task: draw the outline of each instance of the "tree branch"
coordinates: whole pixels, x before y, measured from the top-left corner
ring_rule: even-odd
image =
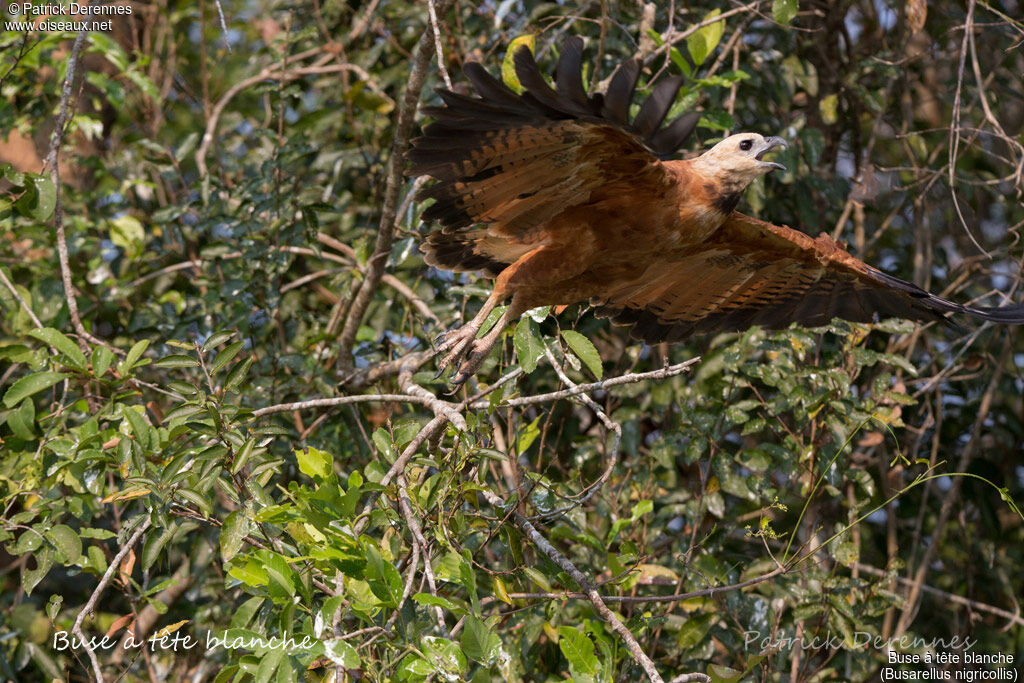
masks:
[[[433,32],[428,29],[423,32],[413,54],[412,65],[405,93],[399,111],[391,154],[383,207],[373,254],[368,260],[364,279],[354,297],[340,336],[338,357],[344,369],[350,369],[352,365],[351,353],[359,327],[380,281],[393,243],[398,202],[404,175],[405,155],[408,148],[419,100],[434,47]],[[436,4],[437,13],[442,14],[451,6],[453,0],[442,0]]]

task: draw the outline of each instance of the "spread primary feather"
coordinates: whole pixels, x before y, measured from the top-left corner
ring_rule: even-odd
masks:
[[[606,94],[587,95],[582,84],[582,39],[566,39],[556,70],[556,88],[549,87],[526,47],[514,53],[515,70],[525,92],[517,94],[473,62],[464,68],[479,97],[439,91],[445,105],[425,110],[433,118],[409,154],[412,175],[428,175],[437,181],[419,192],[419,200],[433,200],[422,219],[441,224],[421,246],[428,264],[455,271],[479,271],[496,278],[494,290],[477,316],[441,344],[447,355],[440,366],[456,365],[455,382],[461,382],[477,370],[505,326],[533,307],[589,301],[599,315],[632,327],[633,336],[648,342],[677,341],[695,334],[741,330],[756,325],[776,329],[795,323],[820,326],[837,317],[860,323],[891,316],[919,321],[942,320],[952,312],[999,323],[1024,324],[1024,304],[982,309],[950,302],[866,265],[824,234],[815,239],[787,227],[772,225],[733,210],[751,180],[781,166],[762,157],[784,141],[749,133],[730,136],[693,160],[663,160],[679,149],[695,127],[699,115],[691,111],[662,127],[682,80],[668,77],[656,84],[632,121],[627,116],[642,66],[636,59],[625,62],[612,76]],[[481,338],[476,336],[491,310],[508,299],[509,305],[494,327]]]

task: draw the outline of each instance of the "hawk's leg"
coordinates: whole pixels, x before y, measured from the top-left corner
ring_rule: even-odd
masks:
[[[462,360],[452,378],[452,384],[457,386],[462,384],[478,371],[509,323],[517,319],[528,309],[522,305],[519,297],[515,297],[493,326],[484,337],[472,339],[464,351],[465,356]]]
[[[467,323],[456,329],[450,331],[443,336],[443,340],[437,348],[437,352],[447,354],[438,364],[438,376],[449,366],[453,364],[457,367],[486,320],[503,296],[496,288],[488,298],[478,313]]]
[[[481,310],[469,323],[449,334],[438,349],[449,354],[438,364],[441,371],[450,366],[457,368],[452,380],[453,384],[462,384],[478,370],[509,323],[515,321],[527,310],[544,302],[544,297],[537,297],[537,288],[552,282],[558,283],[581,272],[582,259],[571,258],[580,254],[587,243],[581,239],[575,239],[572,250],[568,251],[563,246],[541,245],[523,255],[499,274],[495,281],[494,290]],[[484,337],[475,338],[488,316],[500,302],[507,298],[513,295],[509,306]]]

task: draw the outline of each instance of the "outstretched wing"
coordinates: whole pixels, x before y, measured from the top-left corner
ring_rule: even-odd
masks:
[[[573,36],[564,42],[556,71],[556,90],[547,85],[529,49],[521,48],[514,55],[515,70],[525,92],[517,94],[475,62],[466,63],[465,72],[478,94],[477,98],[439,89],[444,106],[424,110],[436,120],[427,126],[408,154],[411,175],[428,175],[439,181],[423,189],[416,199],[434,199],[423,215],[424,221],[439,221],[447,233],[478,224],[487,224],[489,235],[505,237],[519,237],[566,210],[588,201],[595,189],[628,179],[642,203],[646,192],[654,198],[669,181],[658,158],[674,153],[691,133],[699,116],[693,111],[660,128],[682,82],[679,78],[666,78],[657,84],[632,122],[628,117],[629,108],[641,68],[638,60],[627,61],[616,70],[605,95],[587,95],[582,82],[582,39]]]
[[[826,234],[815,239],[787,227],[778,226],[734,212],[711,238],[677,259],[653,261],[628,281],[610,282],[607,292],[591,301],[600,317],[611,317],[615,323],[633,325],[631,336],[649,342],[678,341],[695,334],[738,331],[757,325],[778,330],[794,322],[806,326],[822,326],[837,317],[857,323],[893,317],[922,321],[945,321],[947,313],[959,313],[1000,323],[1024,324],[1024,304],[995,308],[975,308],[947,301],[900,279],[887,275],[852,256]]]

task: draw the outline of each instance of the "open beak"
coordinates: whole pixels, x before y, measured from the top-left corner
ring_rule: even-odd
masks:
[[[767,162],[763,161],[763,156],[778,146],[784,149],[788,148],[788,143],[780,137],[774,136],[765,139],[763,148],[756,154],[755,159],[765,164],[770,165],[773,169],[786,170],[784,166],[776,162]]]

